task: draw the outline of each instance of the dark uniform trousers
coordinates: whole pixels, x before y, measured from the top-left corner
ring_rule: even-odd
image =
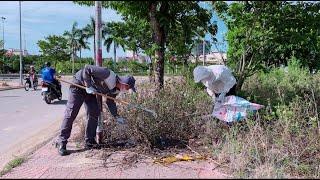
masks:
[[[85,106],[87,114],[87,124],[85,132],[85,139],[86,143],[90,143],[93,142],[96,135],[96,130],[100,113],[96,97],[96,95],[91,94],[87,94],[85,90],[72,85],[71,85],[69,89],[69,95],[64,116],[64,119],[61,126],[61,130],[60,134],[58,138],[58,143],[65,144],[67,144],[69,138],[71,133],[73,123],[75,119],[78,114],[81,107],[84,102]]]

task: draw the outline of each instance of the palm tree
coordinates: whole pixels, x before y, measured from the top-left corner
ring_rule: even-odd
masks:
[[[95,36],[95,21],[94,17],[90,16],[90,23],[85,26],[83,30],[84,35],[85,39],[89,39],[89,38],[93,37],[93,41],[94,43],[93,42],[94,55],[93,59],[95,62],[96,56],[96,50],[95,43],[96,45]],[[104,40],[104,29],[102,33],[102,37]],[[106,23],[102,22],[102,26],[104,26],[104,24]]]
[[[102,34],[103,34],[104,43],[103,43],[106,48],[107,52],[110,52],[110,48],[112,43],[113,43],[114,55],[114,63],[116,63],[116,50],[119,46],[120,45],[123,49],[125,52],[125,41],[124,37],[121,37],[120,33],[122,32],[119,26],[115,23],[108,23],[103,26],[103,30]]]
[[[80,44],[80,31],[81,30],[77,29],[77,22],[74,22],[72,28],[70,32],[69,31],[65,31],[63,35],[67,38],[68,41],[67,42],[70,48],[71,54],[73,65],[72,69],[72,73],[74,73],[74,56],[75,56],[77,51],[81,45]]]
[[[2,51],[3,48],[3,44],[4,46],[3,40],[0,40],[0,48]]]
[[[80,53],[80,60],[81,58],[81,53],[82,49],[86,49],[90,50],[89,43],[87,40],[86,35],[84,32],[83,28],[82,30],[79,31],[79,46],[78,48],[80,49],[78,49]]]
[[[88,39],[92,37],[93,37],[94,44],[93,42],[94,55],[93,59],[95,62],[96,54],[95,55],[96,51],[95,44],[96,44],[95,39],[95,20],[91,15],[90,17],[90,23],[86,25],[84,29],[83,30],[85,38]]]

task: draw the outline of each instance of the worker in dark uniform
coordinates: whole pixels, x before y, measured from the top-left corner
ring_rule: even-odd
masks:
[[[87,114],[87,124],[85,132],[85,148],[92,148],[98,145],[95,139],[97,126],[98,122],[98,117],[100,116],[100,112],[98,104],[95,93],[96,92],[102,93],[114,98],[118,95],[120,91],[125,92],[130,89],[134,92],[136,92],[135,87],[135,80],[133,76],[118,76],[112,71],[106,68],[92,65],[85,65],[85,67],[76,73],[73,79],[73,83],[87,87],[83,89],[70,84],[69,92],[69,96],[65,112],[64,119],[61,126],[61,130],[56,145],[58,149],[59,154],[63,156],[69,154],[66,148],[67,141],[70,136],[73,123],[84,101]],[[124,123],[125,119],[119,116],[117,112],[117,107],[115,101],[108,98],[106,102],[110,112],[116,119],[120,123]]]

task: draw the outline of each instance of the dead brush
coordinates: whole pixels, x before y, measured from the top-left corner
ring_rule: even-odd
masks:
[[[130,109],[125,106],[118,106],[118,113],[127,119],[128,124],[125,130],[121,132],[116,132],[114,127],[118,126],[107,110],[105,127],[108,141],[119,140],[122,135],[118,133],[124,133],[125,137],[133,139],[139,144],[147,148],[147,149],[158,148],[162,149],[168,147],[182,147],[187,144],[189,139],[196,138],[203,132],[202,130],[204,122],[200,117],[202,115],[210,114],[211,109],[210,105],[212,101],[203,92],[199,92],[191,87],[188,87],[186,82],[180,79],[170,79],[166,81],[165,86],[158,94],[154,92],[154,87],[150,84],[145,83],[145,84],[139,86],[139,93],[137,96],[133,95],[132,96],[128,95],[123,97],[127,101],[147,107],[156,111],[158,117],[156,118],[145,112],[135,109]],[[199,113],[199,116],[187,116],[188,114],[192,114],[194,113]]]

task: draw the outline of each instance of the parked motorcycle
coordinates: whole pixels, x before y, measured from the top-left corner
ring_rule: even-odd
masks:
[[[52,101],[56,99],[61,100],[62,100],[62,92],[58,90],[58,88],[55,84],[42,81],[41,83],[42,91],[41,96],[42,94],[43,99],[47,104],[51,104]],[[60,86],[61,88],[61,85]]]
[[[30,80],[30,76],[29,74],[24,78],[25,82],[24,85],[24,89],[27,91],[29,91],[30,88],[32,88],[31,85],[32,85]],[[37,90],[38,84],[38,78],[36,78],[36,75],[34,79],[33,78],[33,89],[36,90]]]

